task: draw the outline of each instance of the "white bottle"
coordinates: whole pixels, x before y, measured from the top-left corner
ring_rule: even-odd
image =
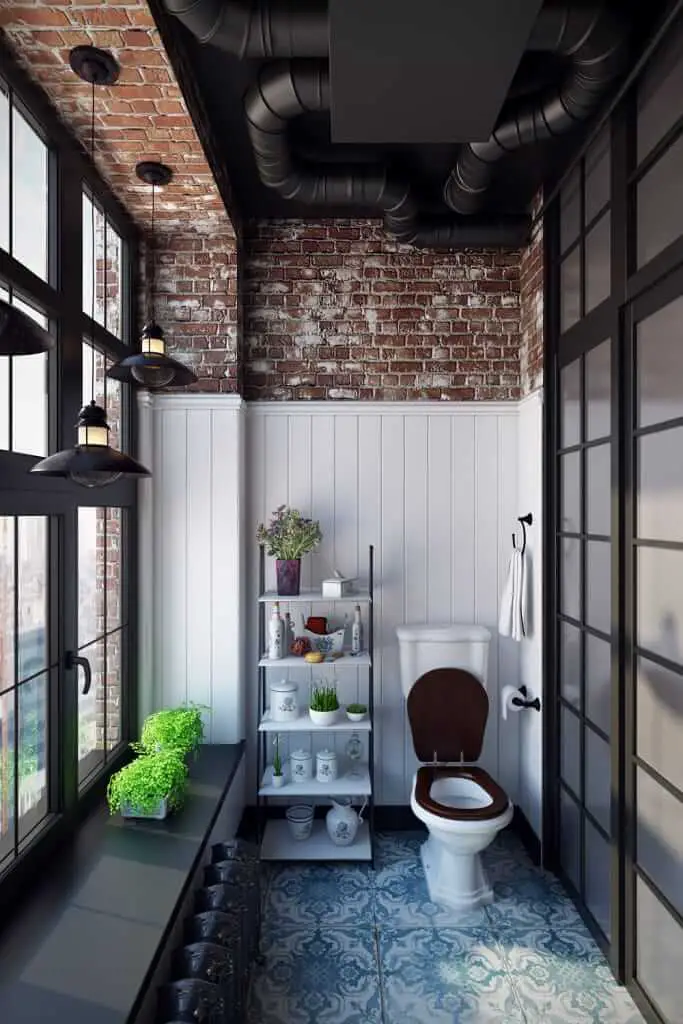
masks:
[[[269,624],[269,633],[268,656],[269,660],[279,660],[283,658],[284,631],[284,623],[280,613],[279,602],[274,602]]]
[[[360,605],[356,605],[354,611],[354,618],[351,630],[351,654],[360,654],[362,650],[362,622]]]

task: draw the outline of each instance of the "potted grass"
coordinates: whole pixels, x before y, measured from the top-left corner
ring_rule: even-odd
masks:
[[[279,788],[284,785],[284,777],[281,757],[279,747],[279,734],[276,734],[273,742],[274,746],[274,751],[272,771],[272,783],[274,787]]]
[[[346,710],[347,718],[351,721],[355,723],[363,721],[367,714],[367,705],[360,703],[352,703],[346,706]]]
[[[161,820],[171,811],[181,806],[185,793],[188,771],[184,760],[177,750],[163,750],[153,753],[144,753],[110,777],[107,789],[107,798],[111,814],[119,812],[126,818],[145,818]]]
[[[319,522],[302,516],[299,511],[288,506],[282,505],[275,510],[268,525],[260,524],[257,530],[257,541],[266,547],[268,555],[276,559],[277,592],[279,596],[298,596],[300,589],[300,565],[302,556],[314,550],[323,538]]]
[[[324,683],[320,685],[315,684],[311,687],[309,707],[309,715],[314,724],[322,726],[330,726],[336,721],[340,707],[335,686]]]
[[[193,705],[184,705],[174,708],[162,709],[151,714],[144,722],[139,743],[134,744],[134,749],[141,754],[172,750],[180,751],[183,756],[196,753],[204,737],[204,725],[201,712],[209,709],[203,706]]]

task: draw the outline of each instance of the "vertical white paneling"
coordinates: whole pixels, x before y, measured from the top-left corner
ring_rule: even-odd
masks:
[[[404,420],[404,523],[404,598],[403,621],[415,623],[427,621],[429,583],[428,576],[428,503],[429,489],[428,468],[429,418],[425,416],[407,416]],[[409,724],[404,713],[403,718],[404,771],[406,776],[412,776],[417,766]],[[402,691],[398,691],[402,702]]]
[[[188,454],[186,479],[187,539],[187,594],[192,596],[186,607],[186,690],[193,702],[212,707],[212,673],[207,672],[207,652],[213,651],[212,610],[216,596],[213,587],[214,545],[216,538],[212,535],[212,522],[214,511],[212,460],[214,449],[212,410],[205,408],[187,410],[187,446]],[[208,738],[214,739],[216,707],[207,718]]]
[[[265,506],[263,514],[264,522],[268,522],[273,511],[281,505],[287,503],[289,466],[289,451],[288,420],[279,416],[267,416],[265,427],[265,446],[262,456],[265,473],[264,482],[264,494]],[[266,589],[275,589],[275,573],[273,559],[266,559]]]
[[[452,488],[450,484],[451,452],[451,419],[444,416],[430,416],[429,420],[428,443],[428,517],[426,533],[427,569],[427,598],[426,622],[451,621],[452,566],[453,548]]]
[[[498,729],[497,700],[498,679],[497,646],[498,637],[496,629],[499,598],[498,581],[499,517],[498,501],[499,481],[498,417],[481,416],[475,418],[474,449],[475,481],[475,517],[474,536],[475,558],[475,621],[492,628],[492,638],[489,651],[488,686],[490,710],[481,760],[482,765],[495,776],[497,771]]]
[[[159,496],[160,548],[159,576],[161,600],[158,641],[160,655],[155,661],[159,668],[160,704],[164,706],[179,704],[188,700],[187,681],[188,534],[187,529],[189,453],[187,447],[187,409],[169,409],[159,425],[161,437],[160,464],[154,477]]]
[[[358,416],[347,415],[336,420],[334,435],[335,454],[334,459],[334,555],[333,568],[337,568],[347,576],[358,577]],[[342,703],[349,703],[357,698],[358,682],[358,672],[350,669],[337,675],[337,685],[339,698]],[[343,611],[348,615],[352,614],[353,609],[347,606]],[[337,746],[344,746],[339,741]]]
[[[377,467],[381,465],[382,445],[382,418],[378,415],[363,415],[358,420],[359,461],[358,472],[358,563],[361,584],[367,585],[367,565],[369,545],[373,546],[374,568],[376,584],[375,589],[374,619],[378,638],[382,595],[382,502],[381,475]],[[379,682],[383,676],[383,645],[377,642],[374,653],[374,666],[379,694]],[[359,682],[356,700],[366,700],[361,694]],[[377,749],[375,753],[375,766],[380,765]],[[365,619],[365,643],[368,638],[367,623]],[[376,776],[381,777],[379,767]],[[364,616],[368,613],[363,609]]]
[[[331,415],[324,415],[315,418],[312,428],[311,446],[312,488],[311,510],[312,516],[320,522],[323,534],[322,543],[311,557],[311,578],[317,581],[330,575],[334,567],[335,555],[335,521],[334,517],[335,501],[335,417]]]
[[[304,516],[312,516],[312,466],[311,443],[312,433],[310,417],[303,415],[288,418],[288,458],[289,476],[287,496],[288,503],[301,511]],[[311,585],[311,559],[304,559],[302,565],[302,587],[307,590]]]
[[[475,442],[475,415],[453,417],[451,421],[452,452],[450,473],[452,554],[451,593],[452,621],[465,623],[475,621],[475,539],[476,535]],[[444,488],[448,487],[449,481],[447,476],[443,483]]]
[[[499,474],[498,511],[501,526],[498,539],[498,594],[502,594],[512,543],[512,532],[517,523],[517,517],[528,511],[524,505],[525,496],[518,493],[518,445],[515,416],[500,416],[498,422]],[[504,723],[501,717],[498,696],[503,686],[510,684],[517,685],[519,678],[519,644],[509,638],[498,636],[498,690],[495,694],[495,702],[491,707],[491,713],[495,715],[498,722],[498,770],[507,780],[507,792],[512,800],[517,801],[519,792],[520,715],[512,713]],[[505,524],[511,524],[506,535]]]

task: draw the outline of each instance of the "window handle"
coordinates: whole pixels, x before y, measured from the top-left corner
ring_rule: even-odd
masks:
[[[65,655],[65,666],[67,670],[77,669],[79,666],[83,668],[85,678],[82,695],[87,695],[90,689],[92,680],[92,672],[89,660],[85,657],[79,656],[73,651],[67,651]]]

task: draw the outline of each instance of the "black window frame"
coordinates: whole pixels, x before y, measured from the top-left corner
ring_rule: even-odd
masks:
[[[4,449],[0,453],[0,516],[48,515],[48,662],[51,667],[48,706],[48,814],[43,826],[0,874],[0,910],[7,912],[16,903],[57,847],[70,839],[81,820],[102,797],[109,775],[129,758],[128,744],[137,727],[137,595],[137,483],[124,477],[105,488],[89,490],[67,480],[45,478],[29,472],[37,457]],[[82,401],[82,342],[90,343],[115,362],[128,354],[137,319],[139,233],[132,219],[97,170],[86,152],[60,119],[45,93],[29,79],[5,43],[0,39],[0,77],[31,124],[49,147],[48,240],[48,281],[44,281],[7,252],[0,248],[0,280],[46,314],[57,345],[48,355],[48,452],[72,446],[75,440],[74,426]],[[78,675],[64,668],[65,651],[78,649],[77,519],[79,506],[120,507],[122,511],[121,557],[122,587],[121,621],[127,623],[127,640],[122,649],[121,738],[105,765],[78,789]],[[122,240],[121,289],[121,337],[116,337],[82,310],[83,198],[84,190],[95,201]],[[121,389],[121,446],[134,454],[136,448],[136,402],[129,386]]]

